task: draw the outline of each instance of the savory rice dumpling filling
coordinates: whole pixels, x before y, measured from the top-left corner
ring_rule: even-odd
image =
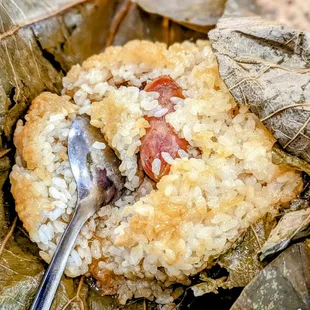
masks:
[[[188,42],[173,45],[167,48],[165,44],[142,41],[132,41],[121,47],[110,47],[103,53],[89,58],[83,64],[74,66],[63,80],[63,97],[44,92],[34,100],[24,122],[19,121],[15,132],[16,162],[10,177],[17,211],[32,240],[38,244],[42,258],[49,262],[74,209],[77,195],[75,183],[71,172],[67,154],[67,137],[72,122],[77,114],[88,114],[92,125],[101,130],[107,142],[121,160],[120,170],[126,181],[124,195],[113,205],[105,206],[85,224],[68,261],[66,274],[73,277],[83,274],[92,274],[105,294],[117,294],[122,304],[132,297],[146,297],[162,304],[172,302],[176,295],[170,285],[175,283],[190,284],[190,276],[211,265],[212,261],[227,250],[246,228],[268,212],[276,214],[279,207],[294,198],[302,190],[302,180],[299,173],[288,167],[274,165],[271,160],[271,148],[275,140],[254,114],[250,113],[247,106],[240,106],[236,104],[219,76],[217,63],[208,41]]]

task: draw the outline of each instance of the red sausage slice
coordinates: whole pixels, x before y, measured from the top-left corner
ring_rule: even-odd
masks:
[[[179,138],[170,125],[166,123],[164,116],[160,118],[152,117],[147,118],[150,124],[150,128],[148,128],[146,135],[142,138],[142,142],[140,150],[140,156],[143,169],[148,176],[155,181],[158,182],[161,177],[169,173],[170,166],[162,157],[161,152],[168,152],[173,159],[179,157],[178,152],[181,149],[186,151],[189,143],[184,139]],[[181,88],[176,83],[173,79],[168,76],[161,76],[145,86],[145,91],[155,91],[159,93],[159,102],[163,107],[167,108],[169,112],[174,112],[174,104],[170,101],[171,97],[177,97],[184,98]],[[157,176],[152,170],[152,162],[157,158],[160,160],[161,164],[160,170]]]
[[[150,83],[146,85],[145,89],[143,90],[150,92],[158,92],[159,96],[158,100],[161,106],[165,108],[167,108],[169,113],[174,111],[174,104],[170,101],[171,97],[175,97],[184,98],[183,93],[182,95],[182,90],[172,78],[168,76],[160,76]]]

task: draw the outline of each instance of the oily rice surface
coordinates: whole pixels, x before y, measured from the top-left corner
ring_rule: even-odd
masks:
[[[123,47],[110,47],[104,53],[91,57],[81,65],[74,66],[63,81],[64,89],[62,97],[45,93],[35,99],[23,125],[20,120],[15,133],[15,142],[17,149],[17,159],[11,175],[12,189],[18,213],[31,237],[41,248],[41,257],[49,261],[73,210],[76,199],[76,188],[68,163],[66,138],[73,119],[78,114],[89,114],[93,126],[98,127],[121,160],[120,170],[126,179],[127,194],[112,206],[103,207],[83,228],[72,253],[67,268],[67,274],[75,276],[89,272],[96,278],[106,294],[117,294],[122,303],[133,297],[145,297],[161,303],[171,303],[177,294],[168,287],[174,283],[190,284],[189,276],[196,274],[227,249],[246,228],[267,212],[276,213],[279,206],[296,197],[302,186],[301,176],[289,167],[273,165],[271,161],[271,148],[275,140],[248,108],[236,105],[219,75],[216,61],[208,41],[199,41],[195,44],[187,42],[173,45],[167,49],[164,44],[141,41],[131,41]],[[166,161],[172,164],[170,173],[159,181],[153,191],[151,186],[140,189],[141,175],[137,162],[141,140],[149,125],[144,116],[163,116],[180,137],[186,139],[192,147],[189,153],[183,152],[178,159],[173,160],[169,154],[162,154]],[[158,102],[159,93],[143,91],[142,86],[160,75],[170,75],[182,89],[185,99],[171,98],[175,105],[175,112],[169,113]],[[137,187],[140,195],[135,194]]]

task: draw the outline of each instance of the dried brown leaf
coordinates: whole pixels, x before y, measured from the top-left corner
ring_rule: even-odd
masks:
[[[310,297],[310,248],[308,242],[304,242],[293,245],[286,250],[276,259],[261,271],[242,292],[240,296],[230,310],[241,310],[245,309],[250,310],[254,309],[267,310],[298,309],[310,309],[309,303]]]
[[[230,18],[220,19],[216,29],[211,31],[209,35],[213,49],[218,61],[220,74],[236,101],[241,104],[249,105],[251,109],[261,120],[272,133],[286,151],[303,159],[310,162],[310,39],[310,33],[296,30],[271,21],[266,21],[259,17],[250,17]]]
[[[259,14],[260,12],[259,7],[256,0],[227,0],[227,1],[224,12],[223,17],[235,17],[248,16],[261,15]]]
[[[229,275],[224,287],[228,288],[239,287],[244,287],[263,269],[264,265],[259,260],[258,255],[261,248],[267,239],[272,229],[275,225],[275,221],[271,215],[268,214],[249,227],[245,234],[238,240],[234,247],[220,257],[218,262],[220,266],[226,269],[229,273]]]
[[[85,58],[102,50],[108,31],[108,26],[113,14],[113,1],[101,0],[62,0],[50,1],[48,5],[46,1],[27,0],[13,1],[6,0],[1,2],[0,19],[0,69],[1,73],[0,92],[0,132],[4,131],[7,138],[11,138],[13,128],[18,118],[22,116],[32,99],[42,91],[47,90],[58,93],[61,89],[61,80],[64,72],[68,70],[73,64],[82,62]]]
[[[307,162],[295,156],[293,156],[289,154],[282,149],[278,143],[276,143],[272,148],[272,160],[274,164],[281,165],[287,165],[297,170],[306,172],[309,176],[310,174],[310,163]]]
[[[175,42],[181,42],[185,40],[195,40],[201,38],[205,38],[205,34],[196,32],[180,25],[168,19],[154,14],[150,14],[144,11],[134,3],[133,3],[128,7],[124,5],[119,6],[119,14],[117,14],[115,23],[119,22],[119,15],[123,17],[118,25],[118,30],[113,37],[113,42],[110,38],[111,43],[114,45],[122,45],[131,40],[137,39],[163,42],[169,45]],[[123,16],[122,14],[127,7],[128,9]]]
[[[0,150],[0,158],[4,157],[5,155],[9,153],[11,149],[2,149],[4,150]]]
[[[262,246],[265,242],[276,223],[274,218],[269,214],[259,220],[254,224],[249,227],[246,231],[227,252],[220,256],[216,262],[220,267],[226,269],[228,276],[223,276],[215,279],[211,278],[210,271],[206,270],[200,274],[200,278],[201,282],[195,285],[191,286],[195,296],[200,296],[207,293],[217,293],[219,288],[229,289],[237,287],[244,287],[266,266],[259,260],[258,255]]]
[[[218,293],[218,288],[221,287],[225,287],[226,277],[222,277],[217,279],[214,279],[206,277],[204,280],[204,282],[199,283],[190,287],[193,291],[195,297],[198,297],[208,293]]]
[[[309,208],[287,213],[282,217],[276,227],[272,230],[268,239],[264,244],[261,250],[260,259],[263,260],[268,256],[276,253],[283,250],[288,246],[291,241],[304,237],[310,234],[310,208]]]
[[[224,11],[226,0],[182,0],[178,1],[174,0],[170,1],[160,0],[155,1],[149,0],[135,0],[143,9],[150,13],[152,13],[167,17],[173,20],[197,31],[206,32],[210,31],[210,27],[216,24],[218,20],[222,15]]]

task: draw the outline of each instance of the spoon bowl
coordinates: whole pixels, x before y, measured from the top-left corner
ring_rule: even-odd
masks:
[[[90,125],[88,117],[77,117],[73,123],[69,133],[68,144],[68,153],[71,169],[77,185],[78,199],[76,210],[84,214],[84,217],[94,214],[100,206],[105,205],[118,198],[121,192],[123,184],[123,180],[118,168],[120,163],[113,150],[109,147],[98,129]],[[85,204],[87,207],[80,208],[79,204]]]
[[[123,185],[123,180],[118,168],[120,163],[112,149],[110,149],[99,130],[91,126],[88,117],[78,116],[74,121],[70,130],[68,140],[68,152],[71,169],[76,182],[78,195],[76,206],[72,217],[58,244],[51,262],[45,274],[41,284],[31,308],[33,310],[46,310],[50,308],[66,265],[68,259],[80,231],[85,223],[99,208],[112,202],[120,196]]]

